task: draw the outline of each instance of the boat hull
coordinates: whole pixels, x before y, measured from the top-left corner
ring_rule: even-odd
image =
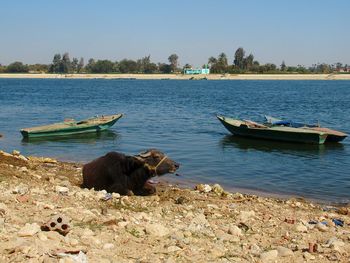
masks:
[[[89,120],[79,122],[72,124],[68,123],[58,124],[53,124],[50,129],[50,125],[46,126],[44,125],[45,129],[40,129],[40,127],[29,128],[27,129],[23,129],[20,131],[23,137],[26,138],[53,137],[51,136],[64,136],[77,134],[86,133],[99,132],[107,129],[114,125],[123,115],[118,113],[118,115],[114,115],[111,119],[107,121],[94,124],[89,124],[88,122]],[[54,127],[59,126],[58,129]],[[81,125],[78,124],[81,123]]]
[[[328,134],[326,141],[327,142],[339,142],[345,139],[348,135],[345,133],[331,129],[322,127],[320,127],[317,125],[307,124],[301,123],[285,120],[283,120],[269,116],[265,116],[266,122],[272,125],[283,126],[287,126],[296,128],[300,128],[318,131],[323,132]]]
[[[229,130],[232,134],[240,136],[262,139],[269,140],[283,141],[290,142],[304,143],[317,144],[323,144],[327,138],[327,134],[320,132],[316,131],[312,132],[306,132],[302,130],[296,128],[282,127],[251,128],[246,125],[238,125],[232,124],[233,119],[228,118],[220,116],[216,116],[228,131]]]

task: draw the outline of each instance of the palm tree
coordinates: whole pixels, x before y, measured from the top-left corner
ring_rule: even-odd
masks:
[[[168,57],[168,61],[169,61],[171,66],[172,72],[175,72],[177,68],[178,64],[178,56],[175,54],[173,54]]]

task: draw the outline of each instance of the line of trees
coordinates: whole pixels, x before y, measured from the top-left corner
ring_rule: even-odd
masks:
[[[234,59],[231,65],[230,63],[229,65],[227,55],[224,53],[220,53],[217,58],[211,56],[208,60],[208,64],[210,67],[211,73],[223,74],[226,73],[236,74],[255,73],[261,74],[268,73],[280,74],[281,73],[299,73],[303,74],[310,73],[314,73],[316,74],[321,73],[348,72],[350,73],[350,65],[339,63],[330,64],[322,63],[314,64],[310,67],[306,68],[307,67],[301,65],[293,66],[287,66],[284,60],[279,67],[272,63],[260,64],[258,61],[254,60],[254,55],[250,53],[247,57],[245,51],[241,46],[236,51],[234,55]]]
[[[178,56],[175,54],[170,55],[168,59],[169,64],[163,63],[159,63],[157,64],[151,61],[150,55],[144,57],[140,59],[135,60],[129,59],[124,59],[120,61],[101,60],[89,59],[88,63],[84,66],[84,61],[81,57],[79,61],[76,57],[71,61],[68,53],[62,54],[64,55],[57,54],[54,56],[52,64],[49,67],[49,73],[62,73],[66,74],[71,73],[141,73],[145,74],[160,73],[172,73],[178,71]]]
[[[61,54],[55,54],[51,64],[39,64],[27,65],[17,61],[5,66],[0,65],[0,73],[57,73],[61,74],[84,73],[139,73],[144,74],[165,73],[179,73],[186,69],[193,67],[189,64],[185,64],[183,68],[179,68],[179,58],[177,54],[171,54],[168,58],[168,63],[155,63],[151,61],[151,55],[136,60],[128,59],[124,59],[120,61],[102,60],[89,59],[86,65],[83,58],[74,58],[71,60],[68,53]],[[283,60],[280,66],[271,63],[261,64],[255,59],[253,54],[246,55],[245,51],[241,46],[234,52],[234,60],[230,64],[226,53],[220,53],[217,58],[212,56],[208,60],[208,64],[202,67],[208,66],[211,73],[222,74],[228,73],[232,74],[259,73],[257,74],[272,73],[278,74],[281,73],[324,73],[345,72],[350,73],[350,65],[339,63],[330,64],[322,63],[315,64],[307,68],[301,65],[293,66],[287,66]]]

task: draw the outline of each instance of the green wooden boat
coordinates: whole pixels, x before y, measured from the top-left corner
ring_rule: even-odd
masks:
[[[328,134],[320,131],[303,129],[290,127],[278,126],[269,127],[252,121],[244,120],[239,120],[225,117],[221,116],[216,116],[228,131],[229,130],[232,134],[246,137],[250,137],[262,139],[282,141],[295,142],[301,143],[322,144],[324,143],[326,139]]]
[[[114,114],[116,115],[103,116],[95,117],[79,121],[69,120],[60,123],[56,123],[49,125],[33,127],[29,128],[25,128],[20,131],[24,138],[50,137],[53,136],[64,136],[68,135],[84,133],[97,132],[105,130],[109,128],[117,122],[124,114]]]

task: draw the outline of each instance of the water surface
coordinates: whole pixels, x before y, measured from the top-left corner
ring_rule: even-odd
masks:
[[[4,136],[0,141],[0,149],[8,151],[16,149],[27,155],[49,156],[64,160],[85,162],[111,151],[120,151],[131,155],[148,148],[159,148],[181,164],[179,180],[197,182],[219,183],[228,188],[242,188],[272,193],[301,196],[327,201],[350,202],[350,163],[349,138],[340,144],[312,145],[262,141],[231,136],[214,116],[218,114],[261,121],[264,114],[296,120],[302,122],[319,122],[323,125],[350,133],[350,81],[211,81],[141,80],[122,80],[0,79],[0,131]],[[96,114],[126,113],[110,131],[95,135],[91,134],[46,140],[23,140],[19,132],[21,128],[58,122],[66,118],[83,119]]]

